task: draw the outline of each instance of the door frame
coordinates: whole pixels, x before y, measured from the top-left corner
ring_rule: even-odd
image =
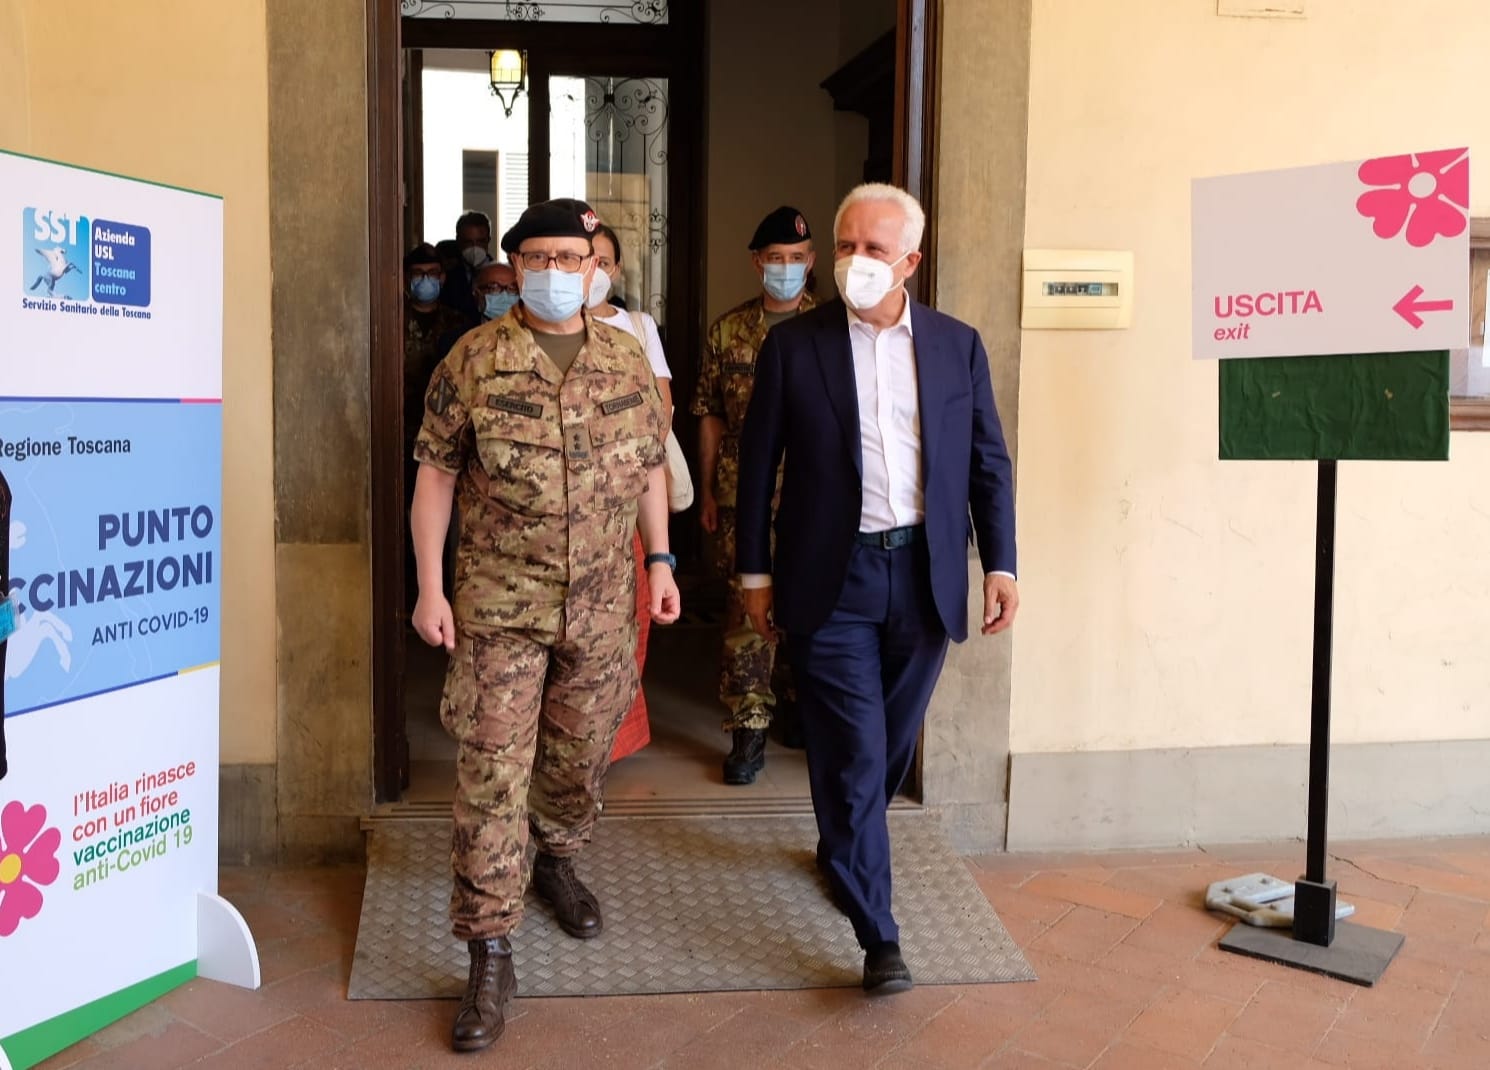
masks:
[[[377,803],[397,800],[407,785],[409,765],[406,725],[401,708],[404,685],[404,569],[402,548],[407,537],[402,452],[402,305],[403,169],[400,122],[402,117],[402,69],[401,18],[398,0],[367,0],[368,77],[368,178],[370,314],[370,537],[371,543],[373,756],[374,796]]]
[[[379,803],[397,801],[408,782],[409,750],[402,704],[405,643],[403,547],[408,536],[402,454],[402,244],[407,196],[402,145],[404,49],[516,47],[543,58],[540,70],[529,69],[529,85],[546,84],[549,71],[577,64],[590,65],[599,53],[618,71],[669,77],[670,120],[679,135],[669,142],[669,231],[683,236],[668,259],[669,348],[684,357],[675,362],[674,392],[681,409],[696,382],[696,357],[706,330],[704,302],[707,240],[708,3],[677,3],[668,27],[610,26],[488,20],[404,20],[397,0],[366,0],[368,102],[371,471],[373,764],[375,798]],[[934,294],[935,237],[934,192],[938,0],[898,0],[894,179],[923,203],[929,216],[922,267],[915,276],[916,295],[924,301]],[[696,526],[684,520],[675,531],[681,550],[697,542]],[[689,449],[694,439],[694,423],[684,420],[679,435]],[[547,146],[534,144],[530,156],[547,155]]]

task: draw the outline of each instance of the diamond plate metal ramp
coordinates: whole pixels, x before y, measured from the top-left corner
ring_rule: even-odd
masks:
[[[817,830],[810,817],[610,818],[602,821],[576,868],[601,901],[606,924],[602,936],[582,943],[565,935],[542,903],[529,894],[526,915],[513,940],[521,992],[524,997],[649,994],[851,986],[859,984],[863,958],[848,921],[831,906],[813,861]],[[449,934],[449,825],[448,821],[377,821],[369,831],[367,880],[349,990],[352,999],[459,998],[468,972],[466,948]],[[963,861],[951,851],[933,816],[925,813],[891,813],[895,908],[906,958],[918,984],[959,984],[1034,980],[1034,973],[984,897]]]

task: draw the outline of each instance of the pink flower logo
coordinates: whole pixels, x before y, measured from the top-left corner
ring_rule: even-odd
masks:
[[[1463,233],[1467,225],[1469,198],[1469,163],[1467,150],[1461,148],[1366,160],[1357,173],[1364,184],[1375,188],[1361,195],[1356,203],[1359,214],[1374,220],[1373,232],[1382,239],[1394,239],[1405,227],[1408,244],[1418,248],[1425,247],[1441,236],[1451,238]]]
[[[22,920],[35,917],[42,908],[43,898],[40,888],[55,881],[59,874],[59,864],[55,856],[62,839],[58,828],[46,828],[46,809],[40,804],[27,808],[17,801],[13,801],[0,810],[0,938],[14,933]]]

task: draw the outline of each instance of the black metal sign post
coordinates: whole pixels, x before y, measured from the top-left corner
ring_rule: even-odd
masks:
[[[1306,863],[1305,874],[1295,884],[1294,939],[1326,948],[1334,942],[1337,902],[1335,881],[1326,880],[1331,723],[1331,684],[1333,629],[1334,546],[1337,509],[1337,463],[1334,459],[1318,461],[1314,619]]]
[[[1291,933],[1238,923],[1221,942],[1221,948],[1366,985],[1374,985],[1394,957],[1405,939],[1399,934],[1348,923],[1336,924],[1337,900],[1335,881],[1327,879],[1334,563],[1337,487],[1337,460],[1318,460],[1311,724],[1307,824],[1306,869],[1295,885],[1294,923]]]

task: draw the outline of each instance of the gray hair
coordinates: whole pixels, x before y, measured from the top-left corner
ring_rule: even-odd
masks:
[[[918,201],[910,194],[899,187],[882,183],[868,183],[857,186],[849,192],[840,205],[834,219],[833,230],[835,242],[838,236],[841,219],[848,208],[855,204],[875,201],[892,203],[900,208],[904,217],[901,253],[907,253],[918,250],[921,244],[925,225],[925,213]]]

